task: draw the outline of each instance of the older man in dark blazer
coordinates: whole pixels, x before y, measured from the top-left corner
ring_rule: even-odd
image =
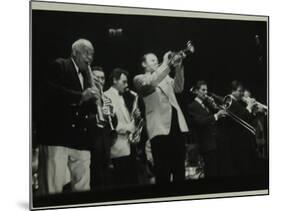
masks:
[[[40,126],[40,154],[41,158],[39,162],[40,168],[39,179],[41,180],[40,187],[42,194],[61,193],[66,182],[66,173],[70,171],[71,191],[86,191],[90,189],[90,147],[93,141],[90,135],[90,131],[94,126],[94,118],[96,111],[95,101],[99,97],[98,91],[92,87],[92,81],[89,67],[93,60],[94,48],[90,41],[83,39],[79,39],[73,43],[71,57],[67,59],[56,59],[47,71],[47,77],[45,101]]]

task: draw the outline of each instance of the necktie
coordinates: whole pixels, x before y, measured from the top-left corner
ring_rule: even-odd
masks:
[[[92,84],[90,80],[91,80],[91,77],[90,77],[88,72],[86,71],[80,71],[80,72],[82,75],[83,79],[82,82],[83,80],[82,85],[83,83],[82,88],[83,90],[88,88],[91,87],[91,83]]]
[[[80,83],[80,84],[82,88],[83,91],[84,87],[84,79],[83,75],[81,71],[78,72],[78,76]]]

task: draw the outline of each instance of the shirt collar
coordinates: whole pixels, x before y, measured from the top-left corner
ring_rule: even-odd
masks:
[[[73,58],[71,58],[72,61],[77,72],[78,74],[79,72],[79,68],[75,62]]]
[[[195,102],[196,100],[199,104],[203,105],[203,101],[198,97],[195,97]]]
[[[113,93],[117,96],[121,96],[119,93],[119,92],[116,88],[112,87],[109,89],[111,89]]]
[[[236,101],[238,101],[236,97],[235,96],[231,94],[231,96],[230,94],[231,98],[235,100]]]

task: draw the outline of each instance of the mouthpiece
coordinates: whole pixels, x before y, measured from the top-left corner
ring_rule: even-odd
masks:
[[[137,96],[137,93],[133,91],[128,88],[126,88],[125,91],[128,92],[134,96]]]

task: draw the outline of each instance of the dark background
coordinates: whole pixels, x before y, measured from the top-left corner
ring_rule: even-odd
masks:
[[[267,103],[267,62],[266,54],[267,26],[266,22],[256,21],[248,21],[184,18],[131,15],[102,14],[48,11],[32,10],[32,52],[33,118],[38,116],[43,87],[41,87],[47,65],[56,58],[61,57],[66,58],[70,56],[72,43],[79,38],[85,38],[91,41],[95,48],[94,65],[103,66],[108,77],[113,68],[120,67],[129,71],[132,79],[134,75],[141,73],[141,58],[144,53],[155,52],[161,61],[164,53],[169,50],[176,51],[183,49],[188,40],[192,40],[195,47],[195,54],[185,60],[185,91],[178,98],[184,112],[188,99],[188,90],[198,80],[203,79],[208,82],[209,90],[223,96],[229,93],[229,83],[234,79],[242,81],[246,87],[250,89],[253,95],[259,102]],[[109,28],[123,28],[123,35],[119,37],[110,37],[108,32]],[[260,45],[256,43],[255,35],[259,35]]]

